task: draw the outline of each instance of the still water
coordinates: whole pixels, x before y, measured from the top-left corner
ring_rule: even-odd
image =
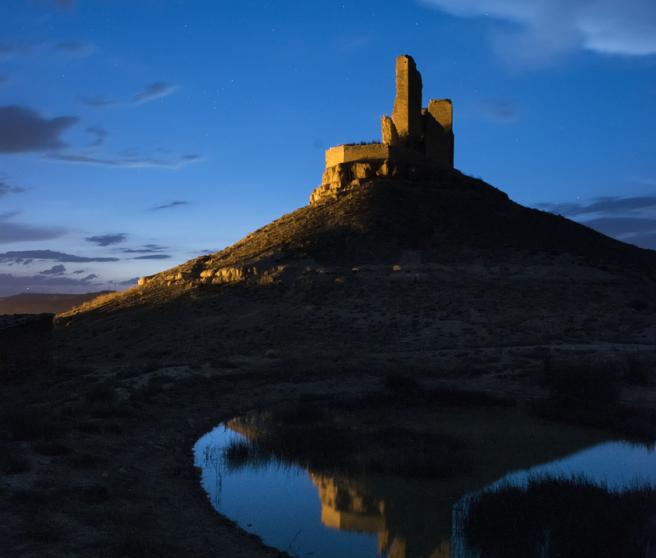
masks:
[[[247,462],[238,467],[231,467],[225,457],[225,450],[233,442],[247,440],[232,421],[216,428],[199,439],[194,448],[195,465],[202,470],[202,485],[216,510],[233,520],[243,529],[259,536],[266,544],[299,557],[330,558],[345,556],[356,558],[444,558],[463,555],[461,537],[454,533],[453,521],[454,513],[469,494],[507,484],[524,485],[529,478],[539,476],[581,476],[618,491],[640,484],[656,484],[656,451],[651,447],[618,441],[598,443],[549,462],[517,467],[507,466],[505,474],[491,473],[492,477],[481,474],[448,480],[416,479],[391,476],[328,474],[311,471],[298,466],[269,461]]]

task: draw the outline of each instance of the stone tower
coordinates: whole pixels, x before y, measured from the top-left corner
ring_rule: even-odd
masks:
[[[422,130],[422,81],[421,76],[412,57],[408,55],[402,55],[396,58],[396,93],[392,115],[392,121],[396,129],[396,132],[401,143],[411,146],[421,142]]]
[[[396,57],[396,93],[391,117],[383,116],[381,122],[382,141],[363,144],[346,144],[330,148],[326,152],[326,165],[321,184],[311,195],[311,203],[317,203],[336,197],[339,193],[375,177],[414,179],[431,176],[442,169],[453,168],[454,162],[453,107],[450,99],[430,99],[427,108],[422,108],[422,80],[413,58],[407,54]]]

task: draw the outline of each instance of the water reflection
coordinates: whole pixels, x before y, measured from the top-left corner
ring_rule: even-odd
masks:
[[[350,556],[357,558],[385,556],[389,558],[436,558],[475,556],[463,543],[460,526],[467,495],[499,483],[525,483],[531,474],[583,474],[618,490],[638,480],[656,483],[656,455],[652,449],[618,442],[602,443],[598,433],[563,431],[536,422],[527,426],[532,435],[527,441],[526,432],[510,433],[506,425],[515,418],[501,415],[487,416],[484,423],[479,415],[471,418],[472,429],[463,426],[466,422],[462,415],[454,418],[468,444],[476,453],[476,466],[465,473],[451,475],[446,478],[416,478],[385,474],[334,472],[295,464],[293,460],[276,458],[266,452],[257,452],[257,439],[266,432],[266,418],[234,420],[212,431],[199,440],[194,448],[197,466],[202,467],[202,483],[217,510],[235,521],[243,528],[260,536],[265,543],[300,557],[319,557]],[[526,447],[518,449],[516,435],[521,437]]]

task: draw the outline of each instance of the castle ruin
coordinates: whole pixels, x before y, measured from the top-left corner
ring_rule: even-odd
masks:
[[[381,122],[381,143],[349,144],[332,147],[326,151],[326,165],[321,185],[312,192],[310,203],[315,204],[335,197],[348,188],[360,185],[360,181],[378,177],[421,178],[437,168],[453,168],[454,152],[454,137],[452,129],[452,102],[448,99],[430,99],[427,108],[422,108],[422,80],[413,58],[407,54],[396,58],[396,92],[392,116],[383,116]]]

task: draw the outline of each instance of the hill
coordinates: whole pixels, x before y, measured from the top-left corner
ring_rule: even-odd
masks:
[[[112,291],[103,291],[94,293],[72,294],[27,293],[0,298],[0,314],[28,314],[51,313],[59,313],[67,311],[83,303],[91,300],[98,296],[106,294]]]
[[[655,344],[656,330],[651,317],[656,306],[656,253],[614,240],[571,220],[516,204],[494,187],[453,170],[443,170],[424,180],[374,177],[340,193],[335,199],[303,207],[250,234],[232,246],[142,280],[138,287],[92,301],[63,315],[58,324],[67,326],[61,340],[64,351],[72,336],[83,355],[93,361],[102,350],[96,339],[120,345],[121,358],[156,358],[174,362],[205,362],[228,355],[263,355],[268,351],[279,353],[320,352],[346,354],[419,353],[470,348],[555,344],[586,345],[594,349],[602,344]]]

